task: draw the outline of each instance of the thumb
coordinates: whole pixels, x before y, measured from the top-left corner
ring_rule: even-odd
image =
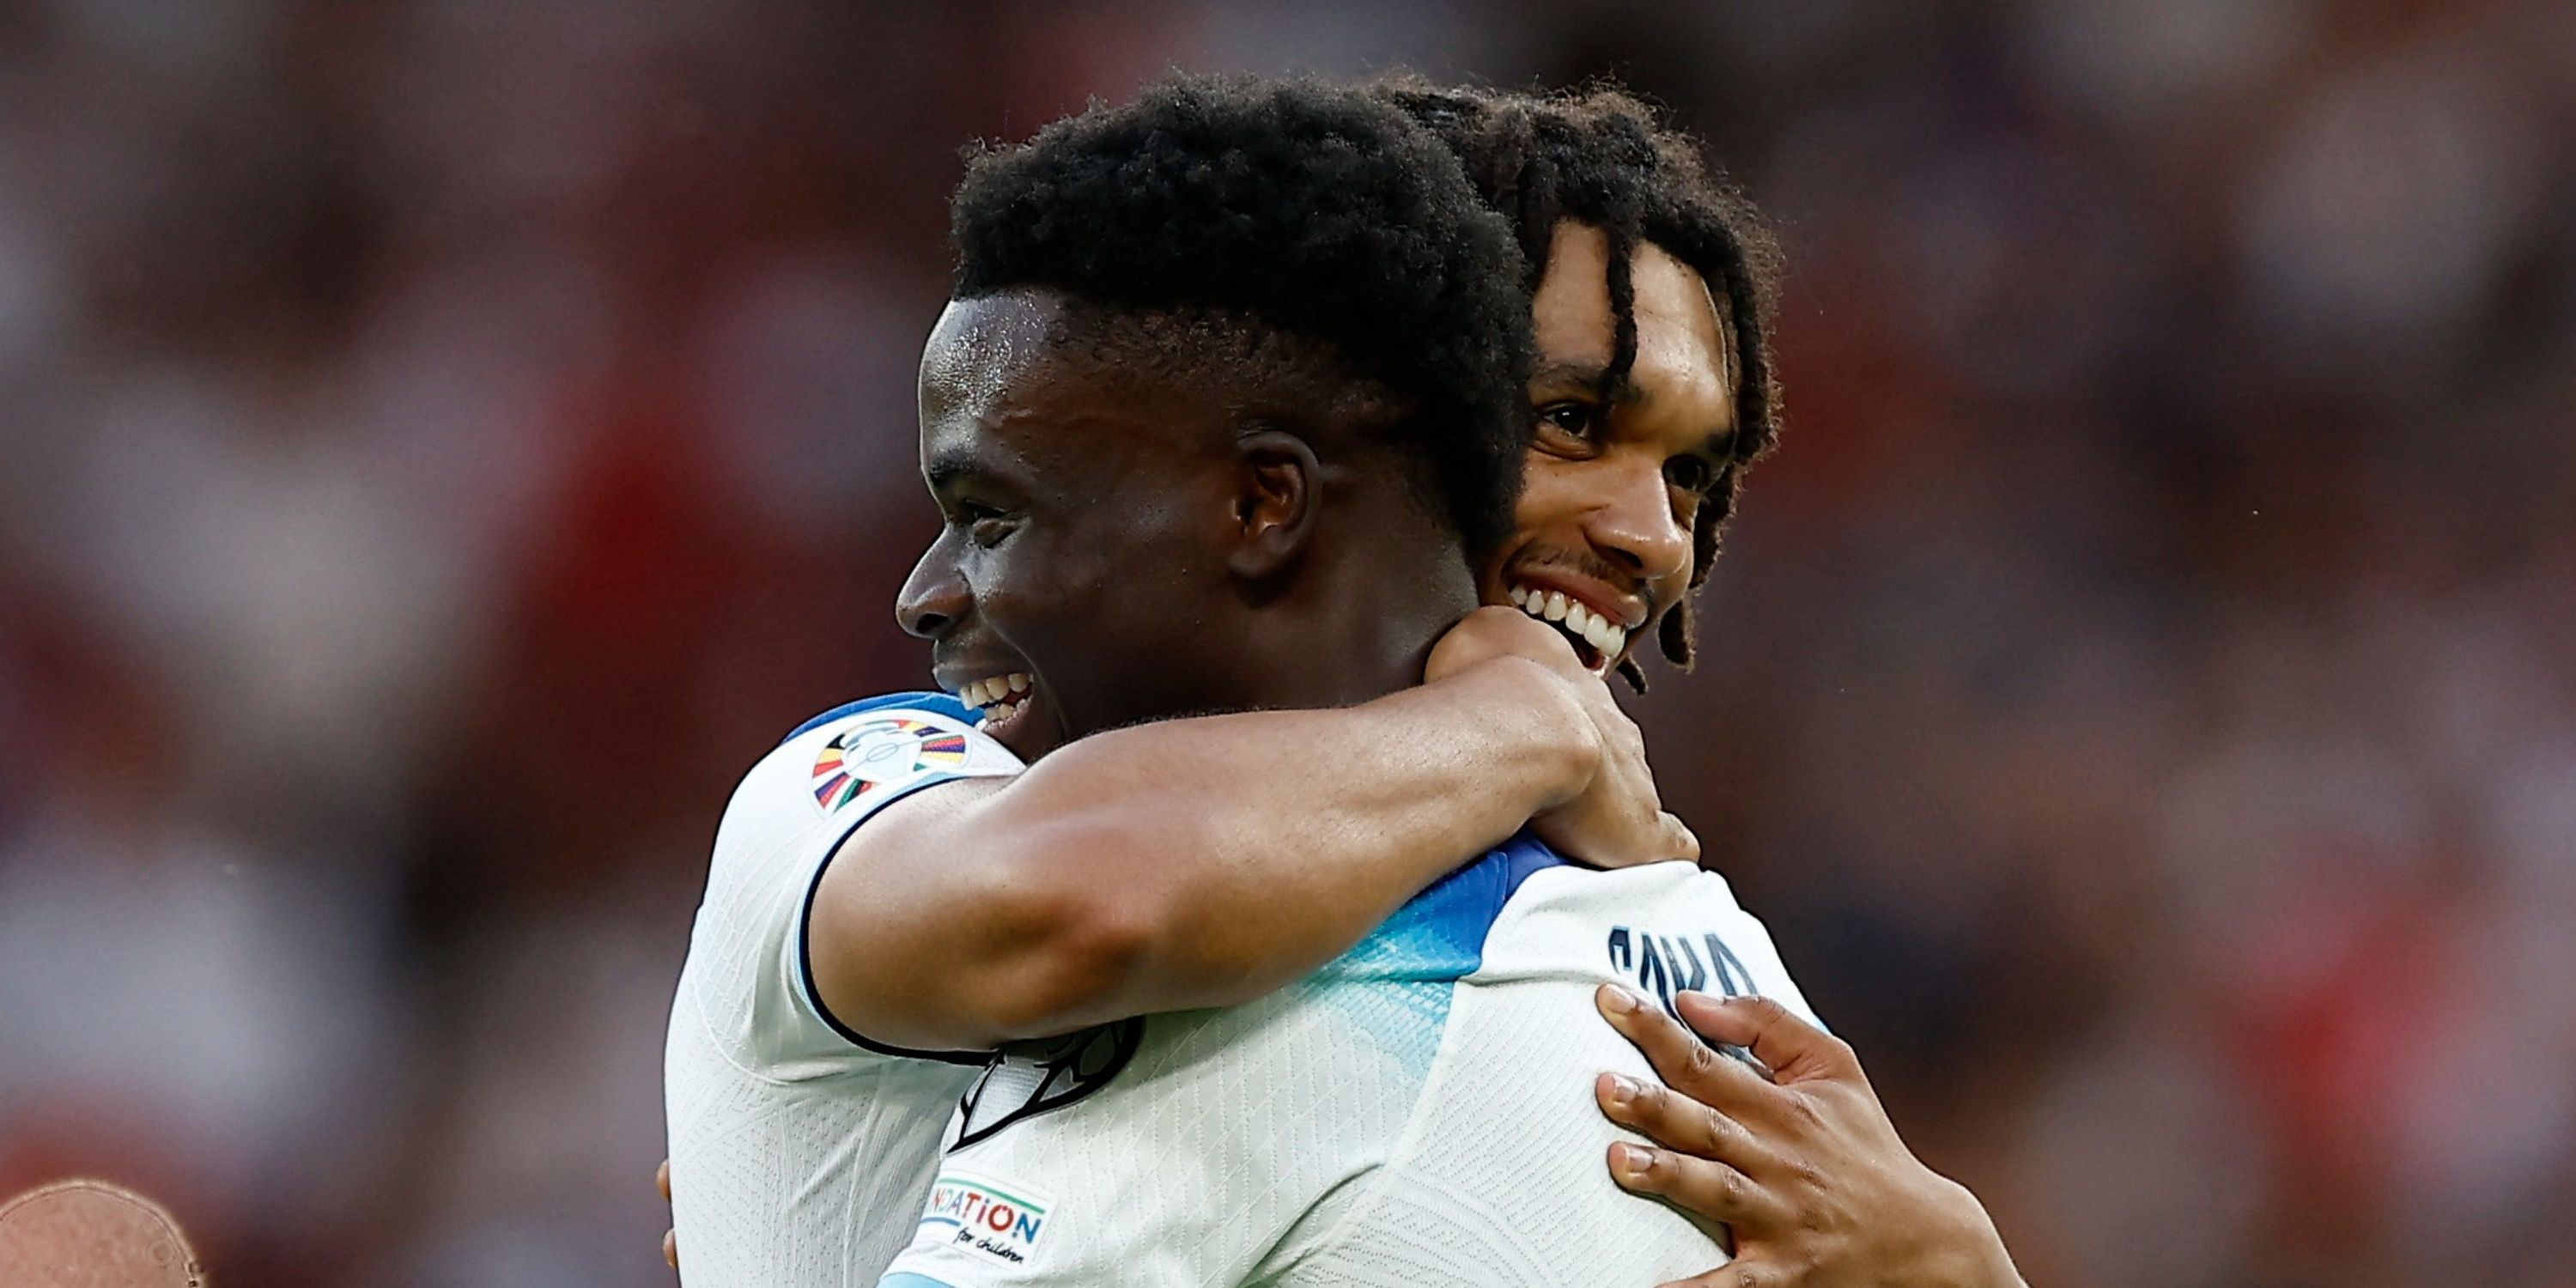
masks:
[[[1719,997],[1699,992],[1683,992],[1674,1002],[1681,1019],[1709,1041],[1747,1048],[1773,1072],[1775,1082],[1785,1086],[1796,1082],[1859,1076],[1858,1060],[1846,1043],[1816,1027],[1774,999],[1758,996]]]

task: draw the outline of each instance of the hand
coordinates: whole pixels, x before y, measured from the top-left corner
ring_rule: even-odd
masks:
[[[667,1206],[672,1202],[672,1195],[670,1176],[670,1161],[666,1158],[661,1164],[657,1172],[657,1186],[661,1197]],[[662,1251],[667,1264],[676,1271],[678,1267],[675,1229],[666,1230],[662,1243]]]
[[[1658,791],[1646,761],[1642,734],[1612,697],[1609,686],[1582,666],[1570,643],[1558,631],[1511,607],[1484,607],[1471,612],[1436,643],[1424,673],[1429,683],[1499,657],[1514,657],[1538,663],[1542,681],[1580,712],[1587,725],[1568,736],[1589,735],[1598,748],[1598,764],[1590,784],[1569,801],[1530,820],[1532,832],[1562,855],[1596,867],[1614,868],[1672,859],[1696,861],[1701,851],[1696,837],[1675,816],[1661,808]]]
[[[1777,1288],[1867,1285],[1871,1288],[2024,1288],[1994,1225],[1972,1192],[1925,1167],[1902,1143],[1849,1047],[1768,998],[1682,993],[1675,1001],[1690,1029],[1628,990],[1604,985],[1596,998],[1606,1018],[1645,1054],[1667,1086],[1649,1086],[1606,1073],[1597,1080],[1596,1097],[1610,1119],[1645,1134],[1667,1148],[1614,1144],[1609,1154],[1613,1178],[1629,1191],[1656,1196],[1731,1229],[1735,1256],[1725,1267],[1666,1288]],[[1773,1076],[1711,1048],[1711,1041],[1750,1049]]]

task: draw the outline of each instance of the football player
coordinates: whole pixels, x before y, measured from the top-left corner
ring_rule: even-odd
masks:
[[[1557,625],[1590,671],[1620,670],[1638,682],[1628,638],[1656,622],[1666,655],[1687,662],[1688,627],[1673,607],[1704,572],[1741,471],[1770,441],[1770,399],[1758,315],[1767,282],[1765,245],[1742,204],[1708,182],[1678,143],[1615,93],[1544,102],[1405,87],[1399,101],[1444,133],[1495,199],[1518,185],[1562,195],[1520,198],[1521,243],[1534,255],[1541,368],[1530,390],[1542,425],[1516,535],[1485,561],[1485,590]],[[1748,1260],[1769,1256],[1817,1276],[1852,1266],[1975,1273],[1887,1278],[1884,1282],[1999,1283],[1975,1254],[1997,1245],[1973,1200],[1914,1163],[1890,1130],[1868,1133],[1876,1106],[1854,1064],[1814,1083],[1846,1093],[1852,1119],[1789,1152],[1768,1145],[1716,1112],[1682,1098],[1626,1095],[1604,1082],[1604,1103],[1623,1121],[1709,1154],[1720,1140],[1760,1183],[1722,1163],[1659,1152],[1621,1179],[1732,1223]],[[892,716],[853,727],[818,756],[815,790],[850,806],[926,759],[965,768],[971,743],[953,735],[922,741],[927,722]],[[1772,1085],[1728,1065],[1701,1067],[1702,1048],[1652,1007],[1615,1020],[1640,1039],[1675,1086],[1724,1103],[1747,1123],[1764,1126]],[[1069,1102],[1117,1062],[1118,1045],[1097,1043],[1025,1068],[977,1099],[987,1121],[964,1130],[989,1136],[1016,1113]],[[1738,1035],[1786,1070],[1805,1070],[1839,1046],[1783,1011]],[[1563,661],[1565,651],[1473,623],[1450,641],[1451,667],[1478,648]],[[1699,950],[1686,942],[1666,973],[1655,941],[1644,941],[1637,979],[1668,995],[1700,969]],[[953,1185],[933,1205],[1030,1226],[1045,1215]],[[1019,716],[1028,677],[1007,675],[969,695]],[[1720,939],[1706,944],[1721,987],[1754,983]],[[1765,1170],[1808,1184],[1824,1158],[1830,1188],[1789,1194]],[[999,1021],[995,1033],[1062,1022],[1043,1008]],[[1278,803],[1317,783],[1272,780],[1248,788]],[[1814,1117],[1788,1113],[1777,1135],[1815,1137]],[[1634,731],[1613,720],[1601,727],[1631,753]],[[1259,872],[1235,869],[1227,877],[1270,892]],[[1768,951],[1748,922],[1737,936]],[[1868,1219],[1818,1221],[1814,1212]]]
[[[1435,880],[1531,821],[1565,851],[1604,865],[1695,854],[1695,842],[1656,802],[1633,728],[1549,630],[1507,610],[1455,637],[1495,653],[1419,685],[1432,644],[1477,603],[1473,564],[1507,534],[1524,451],[1528,315],[1515,243],[1438,141],[1381,98],[1305,82],[1179,81],[1053,127],[1025,149],[980,161],[958,197],[958,290],[923,356],[923,465],[947,523],[905,591],[900,615],[932,644],[943,693],[860,702],[809,722],[749,772],[723,819],[668,1034],[666,1085],[677,1234],[689,1283],[866,1283],[910,1234],[929,1188],[942,1125],[996,1043],[1132,1016],[1249,1001],[1312,974]],[[1311,789],[1313,808],[1286,830],[1246,786],[1289,779]],[[1077,1059],[1028,1103],[1054,1104],[1105,1074]]]
[[[1707,578],[1747,468],[1776,441],[1778,399],[1767,339],[1779,256],[1752,204],[1704,166],[1698,145],[1610,84],[1550,96],[1442,86],[1406,76],[1380,87],[1457,151],[1489,203],[1510,215],[1530,266],[1537,355],[1529,399],[1538,426],[1512,540],[1486,564],[1484,599],[1551,616],[1557,590],[1621,627],[1633,619],[1609,608],[1635,596],[1667,660],[1687,668],[1693,653],[1689,592]],[[1608,1151],[1616,1180],[1726,1226],[1736,1251],[1723,1283],[1972,1287],[2019,1283],[2008,1254],[1978,1199],[1918,1161],[1899,1139],[1849,1047],[1761,996],[1728,998],[1654,989],[1663,1005],[1603,1013],[1648,1054],[1663,1081],[1600,1077],[1595,1088],[1604,1113],[1670,1148],[1619,1142]],[[1610,636],[1611,662],[1642,692],[1635,656],[1643,630]],[[1710,1060],[1710,1043],[1754,1051],[1775,1075],[1767,1080],[1742,1061]]]

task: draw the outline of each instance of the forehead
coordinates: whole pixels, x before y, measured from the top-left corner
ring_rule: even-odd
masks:
[[[1019,290],[949,303],[924,348],[919,383],[922,465],[933,481],[962,469],[1013,475],[1027,485],[1075,491],[1163,476],[1205,458],[1225,438],[1210,429],[1222,420],[1223,399],[1141,356],[1083,342],[1081,328],[1067,329],[1072,308],[1051,291]]]
[[[967,446],[980,427],[1001,419],[1018,387],[1039,368],[1061,307],[1052,297],[1030,292],[1012,292],[948,303],[924,347],[918,376],[923,459]]]
[[[1735,372],[1729,327],[1724,326],[1710,287],[1699,273],[1652,242],[1638,245],[1630,263],[1637,342],[1630,393],[1641,402],[1686,408],[1703,420],[1702,432],[1722,432],[1732,427]],[[1614,346],[1614,320],[1608,290],[1609,238],[1599,227],[1568,221],[1555,229],[1545,273],[1532,304],[1538,368],[1571,367],[1598,370],[1608,365]]]

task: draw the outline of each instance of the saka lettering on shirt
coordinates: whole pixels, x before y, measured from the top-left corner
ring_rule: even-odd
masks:
[[[1656,998],[1667,1011],[1675,1014],[1674,997],[1684,991],[1711,992],[1731,997],[1755,992],[1750,972],[1714,931],[1696,935],[1661,935],[1638,931],[1626,926],[1614,926],[1608,936],[1607,949],[1613,972],[1635,979],[1642,993]]]

